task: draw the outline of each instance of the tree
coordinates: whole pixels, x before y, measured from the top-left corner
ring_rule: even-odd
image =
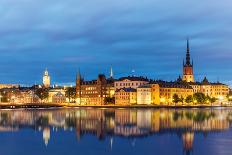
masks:
[[[107,97],[104,99],[104,103],[107,104],[114,104],[115,102],[115,97]]]
[[[184,99],[182,95],[179,99],[179,101],[183,104],[184,103]]]
[[[206,99],[206,96],[202,93],[196,93],[193,95],[193,99],[197,101],[197,103],[205,103]]]
[[[39,88],[35,90],[35,94],[43,101],[47,99],[48,99],[49,91],[49,89],[45,88]]]
[[[174,94],[173,97],[173,101],[175,104],[179,102],[180,100],[179,96],[176,94]]]
[[[210,99],[210,103],[212,103],[216,102],[217,99],[215,97],[211,97]]]
[[[185,102],[188,103],[188,104],[193,102],[193,97],[194,96],[190,95],[186,97]]]
[[[232,94],[231,93],[227,95],[227,97],[228,101],[232,101]]]
[[[68,97],[69,101],[70,104],[71,100],[74,101],[76,96],[76,91],[75,87],[68,87],[65,92],[65,96]]]

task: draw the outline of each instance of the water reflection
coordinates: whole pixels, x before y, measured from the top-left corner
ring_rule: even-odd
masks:
[[[113,148],[115,137],[127,138],[131,138],[131,146],[136,145],[136,139],[151,136],[155,134],[159,135],[166,134],[176,134],[182,141],[182,147],[184,154],[191,154],[193,151],[193,146],[195,134],[202,133],[206,136],[208,133],[221,132],[230,129],[232,117],[232,109],[192,109],[188,110],[182,109],[118,109],[87,109],[81,108],[79,109],[67,109],[45,110],[4,110],[0,111],[0,131],[4,132],[5,131],[19,132],[19,131],[27,128],[42,132],[44,143],[47,146],[52,135],[51,132],[62,130],[69,132],[75,132],[77,140],[80,142],[85,135],[93,135],[100,140],[105,140],[107,136],[110,140],[109,144],[110,148]]]

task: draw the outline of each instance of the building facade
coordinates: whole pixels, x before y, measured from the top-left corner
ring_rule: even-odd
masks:
[[[137,104],[142,105],[147,105],[152,104],[152,90],[151,85],[147,84],[146,85],[140,86],[137,88]]]
[[[97,79],[95,80],[89,81],[85,81],[81,76],[80,72],[79,71],[76,81],[76,103],[80,105],[100,105],[104,104],[104,101],[106,97],[110,97],[114,96],[114,90],[112,90],[113,84],[114,79],[106,79],[105,75],[101,74],[99,74]]]
[[[144,85],[150,82],[149,81],[147,78],[142,77],[128,76],[129,77],[124,77],[120,78],[114,82],[114,86],[115,90],[123,88],[132,88],[137,89],[139,86]]]
[[[202,82],[197,82],[189,83],[192,87],[194,91],[194,93],[202,93],[206,95],[207,96],[216,98],[221,101],[226,100],[227,94],[228,96],[230,89],[229,91],[229,86],[225,84],[218,82],[215,83],[209,82],[207,78],[205,77]]]
[[[137,94],[136,89],[132,88],[120,88],[122,89],[117,89],[115,92],[115,104],[118,105],[129,105],[136,104],[137,102]]]
[[[51,87],[50,86],[50,77],[47,69],[46,69],[43,76],[43,86],[47,88]]]

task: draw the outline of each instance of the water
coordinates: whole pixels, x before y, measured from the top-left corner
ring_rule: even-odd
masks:
[[[76,109],[30,110],[0,110],[0,146],[1,154],[8,155],[31,155],[29,154],[38,155],[72,155],[76,154],[91,155],[105,155],[109,154],[116,155],[141,155],[180,155],[184,154],[205,155],[228,155],[232,153],[232,131],[231,127],[232,119],[232,108],[206,109],[129,109],[94,109],[78,108]]]

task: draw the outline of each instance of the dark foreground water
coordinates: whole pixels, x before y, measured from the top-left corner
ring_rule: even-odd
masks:
[[[79,154],[86,155],[105,155],[109,154],[120,155],[179,155],[183,154],[206,155],[232,155],[232,131],[231,127],[232,121],[232,109],[228,108],[220,109],[192,109],[188,110],[184,109],[92,109],[80,109],[32,110],[0,110],[0,154],[5,155],[53,155],[75,155]]]

